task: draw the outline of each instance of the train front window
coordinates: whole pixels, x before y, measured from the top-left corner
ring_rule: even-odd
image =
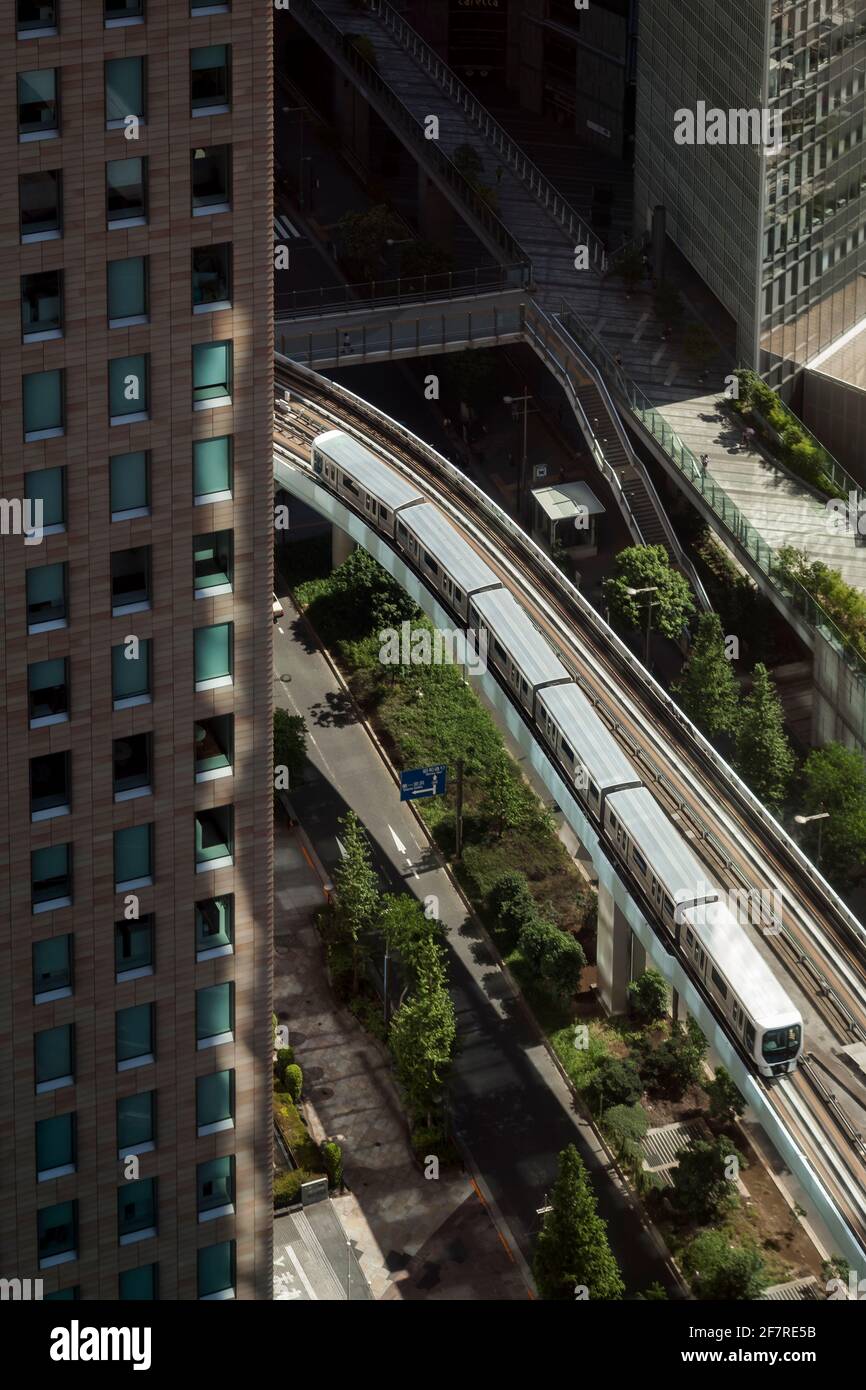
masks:
[[[800,1044],[801,1030],[799,1024],[784,1028],[769,1030],[763,1035],[762,1048],[763,1055],[767,1060],[780,1061],[795,1056]]]

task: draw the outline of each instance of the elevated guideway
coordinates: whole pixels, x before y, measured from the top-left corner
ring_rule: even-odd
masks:
[[[856,547],[853,535],[832,532],[821,500],[787,471],[753,447],[741,445],[732,424],[703,384],[687,334],[697,321],[690,313],[664,343],[648,342],[655,333],[650,308],[609,273],[605,249],[593,232],[484,107],[386,0],[368,0],[363,8],[342,0],[293,0],[293,14],[391,127],[492,252],[509,265],[521,260],[531,263],[534,303],[564,328],[596,367],[629,428],[637,431],[680,487],[702,502],[702,511],[814,652],[816,698],[813,723],[817,742],[833,738],[866,749],[866,659],[801,585],[781,579],[773,555],[782,543],[802,547],[866,592],[866,547]],[[461,173],[451,158],[460,144],[473,144],[484,166],[476,181],[495,190],[495,209]],[[860,489],[840,465],[833,463],[834,482],[844,493]],[[719,383],[732,364],[722,354],[706,368]],[[376,66],[365,60],[350,38],[356,35],[371,44]],[[425,139],[425,119],[433,113],[439,118],[438,140]],[[575,269],[575,248],[587,247],[588,269]],[[711,467],[704,472],[698,458],[705,451],[711,455]]]
[[[278,385],[292,394],[288,403],[279,394],[275,412],[274,479],[280,487],[307,502],[375,556],[439,626],[450,628],[454,619],[390,543],[319,483],[309,464],[309,442],[320,429],[341,426],[360,434],[427,493],[483,554],[548,637],[629,754],[662,806],[685,828],[723,887],[774,884],[785,891],[781,930],[767,950],[778,951],[780,962],[809,961],[812,993],[842,1039],[866,1038],[866,1001],[861,966],[866,957],[866,933],[801,852],[540,549],[466,477],[406,429],[348,391],[295,364],[278,359]],[[807,1058],[798,1074],[764,1085],[746,1068],[678,954],[656,932],[647,910],[622,874],[532,728],[489,671],[477,676],[485,695],[577,835],[594,865],[599,885],[599,964],[602,992],[610,1008],[621,1008],[628,979],[649,959],[660,970],[707,1035],[719,1060],[728,1068],[828,1234],[832,1249],[860,1269],[866,1254],[866,1146],[843,1110],[821,1084]]]

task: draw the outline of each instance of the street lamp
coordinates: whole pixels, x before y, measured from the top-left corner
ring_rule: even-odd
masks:
[[[528,423],[529,403],[533,398],[526,387],[524,387],[524,394],[520,396],[505,395],[502,399],[504,404],[514,406],[523,405],[523,434],[522,453],[518,483],[517,506],[517,515],[518,521],[522,520],[523,514],[528,456]]]
[[[821,855],[823,820],[829,818],[830,812],[823,812],[810,815],[797,814],[794,817],[795,822],[800,825],[805,825],[813,821],[818,821],[818,835],[816,861],[816,867],[820,868],[821,862]]]
[[[411,236],[401,239],[387,238],[385,243],[388,248],[399,247],[414,242],[415,238]],[[401,277],[402,259],[401,253],[398,250],[397,259],[397,273],[396,277],[398,282],[398,297],[399,295],[399,282]]]
[[[652,609],[659,601],[650,599],[647,608],[647,623],[646,636],[645,665],[649,670],[650,662],[650,642],[651,620]],[[658,586],[647,586],[649,587],[638,588],[626,587],[626,592],[629,596],[634,597],[644,594],[650,594],[658,592]]]

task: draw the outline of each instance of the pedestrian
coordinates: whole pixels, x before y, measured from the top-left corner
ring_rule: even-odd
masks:
[[[743,447],[748,450],[751,446],[755,437],[755,431],[753,427],[749,426],[743,430]]]
[[[351,337],[348,331],[343,333],[343,351],[347,353],[351,353],[353,349],[352,348]]]
[[[703,472],[706,473],[709,465],[709,457],[707,453],[701,453],[700,460]]]

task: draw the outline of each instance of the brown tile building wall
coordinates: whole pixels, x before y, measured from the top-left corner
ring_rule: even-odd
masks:
[[[272,8],[261,0],[233,0],[230,13],[190,17],[188,0],[147,0],[145,24],[107,29],[98,0],[61,0],[58,36],[19,42],[12,0],[0,20],[0,385],[0,498],[22,498],[26,471],[66,465],[67,530],[26,548],[20,535],[2,537],[0,817],[0,1277],[43,1277],[45,1292],[78,1285],[82,1299],[117,1298],[119,1270],[157,1262],[162,1299],[197,1298],[197,1248],[235,1239],[238,1298],[271,1297],[271,1161],[270,1060],[272,901],[272,670],[270,596],[272,585]],[[156,829],[154,885],[139,889],[140,911],[155,913],[155,974],[116,985],[113,924],[123,916],[123,895],[113,891],[113,831],[151,821]],[[158,1178],[158,1236],[123,1248],[117,1241],[117,1192],[124,1178],[117,1154],[115,1103],[120,1094],[157,1092],[157,1148],[140,1159],[140,1176]],[[146,120],[137,143],[105,125],[103,61],[146,53]],[[63,239],[21,245],[17,189],[19,173],[62,168],[63,175]],[[21,345],[20,275],[57,266],[64,268],[64,336],[56,341]],[[59,69],[61,138],[18,143],[16,70]],[[149,324],[110,331],[106,314],[106,261],[139,255],[150,256]],[[106,230],[105,161],[139,155],[148,160],[149,217],[146,227]],[[56,367],[65,369],[65,435],[40,442],[23,443],[21,375]],[[59,560],[69,562],[68,629],[27,636],[24,569]],[[214,44],[231,44],[231,113],[190,118],[189,49]],[[231,212],[194,218],[191,213],[190,150],[223,143],[233,146]],[[108,359],[150,353],[150,419],[125,426],[108,426]],[[113,711],[110,649],[131,632],[152,639],[152,704]],[[72,815],[30,824],[29,759],[43,752],[71,750]],[[193,316],[191,305],[191,246],[223,242],[233,245],[232,308]],[[26,666],[62,655],[70,660],[70,722],[29,730]],[[73,843],[73,905],[55,912],[31,915],[30,851],[66,841]],[[192,344],[231,338],[234,351],[232,406],[193,412],[191,373]],[[151,455],[151,516],[110,522],[109,456],[145,448]],[[109,553],[140,545],[152,547],[152,604],[149,612],[112,617]],[[193,535],[230,527],[235,535],[233,593],[196,602],[193,593]],[[227,434],[234,438],[233,500],[193,506],[192,441]],[[31,942],[72,932],[74,940],[73,997],[33,1005]],[[35,1121],[71,1110],[77,1112],[77,1173],[36,1183]],[[75,1024],[75,1086],[35,1095],[33,1034],[69,1021]],[[153,796],[113,803],[112,740],[153,730]],[[153,1000],[156,1006],[156,1063],[118,1074],[115,1064],[115,1010]],[[234,623],[233,686],[194,692],[193,628],[226,621]],[[79,1202],[78,1260],[39,1272],[36,1209],[74,1198]],[[195,785],[193,721],[231,711],[234,719],[234,776]],[[232,802],[235,820],[234,867],[196,874],[194,859],[194,811]],[[236,1070],[235,1128],[208,1138],[196,1138],[196,1076],[228,1068]],[[235,894],[234,954],[196,963],[193,903],[223,893]],[[196,1051],[195,991],[226,979],[235,981],[234,1042]],[[197,1222],[196,1164],[228,1153],[236,1156],[236,1214]]]

